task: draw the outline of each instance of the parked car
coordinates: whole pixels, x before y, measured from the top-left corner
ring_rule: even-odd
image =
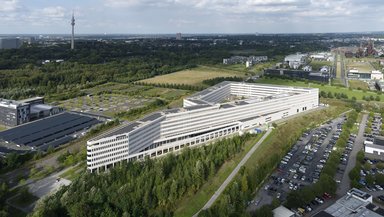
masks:
[[[382,191],[384,189],[379,185],[375,185],[376,189]]]

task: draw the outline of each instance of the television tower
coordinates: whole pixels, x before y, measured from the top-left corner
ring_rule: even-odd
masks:
[[[72,14],[71,24],[72,28],[71,43],[71,50],[75,49],[74,48],[74,28],[75,24],[74,11]]]

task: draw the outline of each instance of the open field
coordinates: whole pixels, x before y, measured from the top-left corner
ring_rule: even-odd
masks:
[[[369,90],[368,85],[366,82],[358,80],[349,80],[349,83],[350,87],[354,89]]]
[[[71,111],[79,111],[103,115],[112,116],[117,113],[123,111],[144,106],[152,102],[158,97],[171,102],[176,101],[185,96],[191,93],[191,91],[175,89],[164,88],[143,86],[127,84],[108,83],[96,87],[84,90],[87,95],[74,98],[55,103],[57,105],[63,107]],[[178,102],[177,105],[181,105]]]
[[[285,85],[292,86],[307,87],[318,88],[321,90],[319,91],[331,92],[332,94],[337,93],[343,93],[347,95],[350,100],[352,97],[356,97],[357,100],[362,100],[363,96],[371,96],[375,97],[378,96],[380,97],[380,101],[383,102],[384,100],[384,95],[380,95],[376,93],[371,91],[355,90],[350,90],[347,88],[337,86],[323,85],[312,83],[306,83],[302,81],[296,81],[284,79],[272,78],[262,78],[255,81],[258,83],[264,83],[268,84]]]
[[[179,71],[174,73],[158,76],[149,79],[141,80],[141,82],[156,84],[176,84],[197,85],[202,85],[202,81],[218,77],[235,77],[233,76],[241,77],[245,77],[246,72],[235,70],[219,68],[204,66],[199,66],[199,67],[191,69]]]
[[[186,217],[193,216],[199,209],[205,205],[205,204],[214,193],[229,175],[245,155],[261,137],[262,133],[255,138],[247,142],[242,152],[238,154],[232,159],[224,164],[222,166],[218,171],[215,177],[213,177],[206,182],[197,193],[191,196],[185,198],[178,204],[178,208],[175,212],[174,217]]]
[[[351,69],[356,69],[360,72],[370,72],[376,69],[374,69],[374,68],[368,61],[360,59],[345,59],[346,65],[346,70],[349,71]]]

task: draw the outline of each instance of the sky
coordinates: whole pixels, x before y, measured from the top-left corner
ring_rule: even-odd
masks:
[[[0,34],[69,34],[71,30],[70,19],[74,10],[76,22],[75,32],[79,34],[135,34],[194,33],[310,33],[384,31],[384,0],[0,0]]]

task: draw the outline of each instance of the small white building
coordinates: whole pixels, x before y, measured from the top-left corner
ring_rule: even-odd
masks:
[[[276,217],[291,217],[295,216],[295,213],[283,206],[280,206],[278,207],[271,212],[273,212],[273,216]]]
[[[364,144],[364,148],[365,156],[372,159],[377,159],[384,160],[384,137],[380,136],[376,136],[378,137],[375,137],[373,142],[371,141],[365,141]]]
[[[302,65],[303,65],[307,62],[306,61],[307,54],[303,54],[297,53],[298,54],[294,54],[286,56],[284,60],[289,66],[290,68],[297,69]]]
[[[371,80],[382,80],[383,78],[383,74],[379,71],[372,71],[371,74]]]

